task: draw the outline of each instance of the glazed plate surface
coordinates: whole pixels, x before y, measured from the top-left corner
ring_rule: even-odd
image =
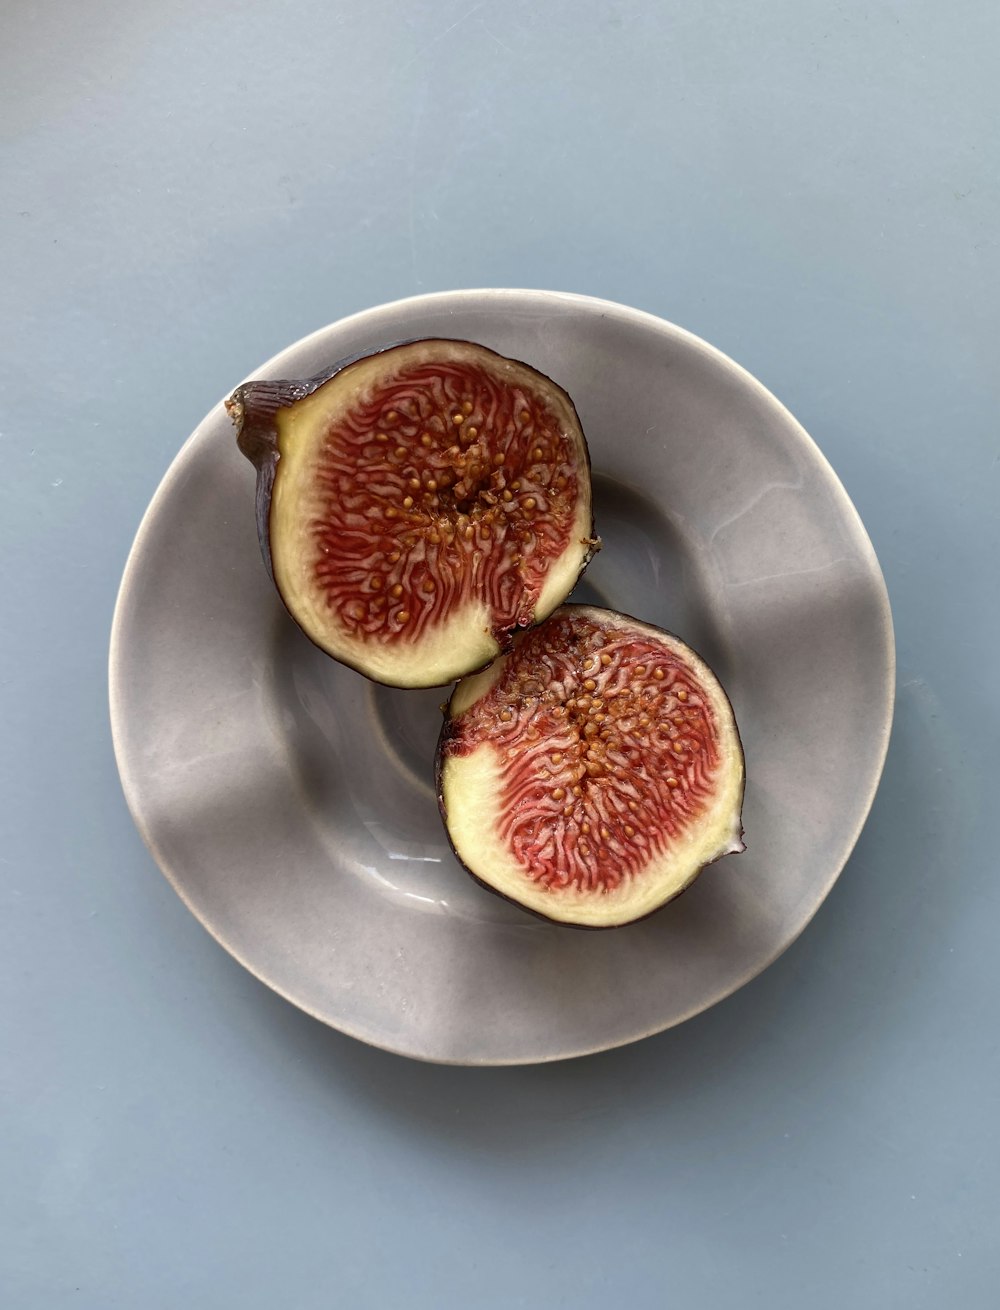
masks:
[[[175,889],[210,932],[253,973],[306,1012],[359,1039],[415,1058],[463,1064],[507,1064],[551,1060],[619,1046],[678,1023],[724,998],[760,972],[795,939],[821,905],[851,852],[873,799],[887,749],[894,687],[893,637],[885,585],[866,532],[835,474],[801,426],[765,389],[719,351],[662,319],[606,302],[561,293],[485,290],[428,295],[363,312],[298,341],[252,376],[307,377],[348,355],[420,335],[467,338],[528,363],[563,385],[575,401],[591,448],[596,526],[605,544],[572,597],[622,610],[678,633],[711,663],[732,698],[746,753],[745,852],[710,867],[687,893],[648,920],[617,930],[586,932],[541,922],[480,889],[455,863],[442,828],[433,792],[433,757],[446,691],[400,691],[374,685],[315,649],[288,617],[263,569],[254,526],[254,478],[220,401],[182,448],[147,510],[126,568],[113,627],[110,672],[113,735],[124,788],[139,829]]]

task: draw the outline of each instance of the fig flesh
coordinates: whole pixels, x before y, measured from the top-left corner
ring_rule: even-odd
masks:
[[[410,342],[345,362],[320,377],[299,381],[246,383],[227,401],[242,452],[257,466],[257,521],[264,559],[288,611],[317,646],[376,681],[402,687],[438,686],[483,666],[511,644],[513,634],[542,620],[567,597],[597,545],[593,535],[589,458],[579,418],[567,393],[534,369],[470,342],[430,339]]]
[[[590,928],[618,926],[650,914],[685,889],[704,866],[729,853],[743,850],[741,815],[745,762],[733,710],[723,689],[704,661],[674,635],[623,615],[596,607],[565,605],[539,626],[517,638],[513,651],[458,684],[449,703],[436,757],[439,805],[455,853],[471,874],[488,888],[547,919]]]

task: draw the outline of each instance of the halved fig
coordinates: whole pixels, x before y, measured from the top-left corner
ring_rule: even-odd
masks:
[[[437,755],[438,800],[453,849],[471,874],[488,888],[547,919],[592,928],[617,926],[649,915],[684,890],[706,864],[743,849],[741,811],[744,786],[744,757],[732,708],[722,686],[702,659],[675,636],[619,613],[593,607],[566,604],[535,629],[519,637],[512,652],[457,685],[448,706]]]
[[[302,381],[246,383],[227,401],[242,451],[257,467],[257,525],[265,560],[286,607],[311,639],[331,655],[377,681],[401,687],[437,686],[482,666],[510,644],[512,633],[544,618],[568,595],[594,550],[588,452],[579,419],[567,392],[528,366],[470,342],[430,339],[410,342],[340,364],[326,375]]]

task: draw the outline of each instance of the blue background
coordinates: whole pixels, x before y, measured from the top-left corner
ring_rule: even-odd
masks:
[[[998,1294],[1000,1003],[996,822],[1000,407],[1000,180],[996,65],[1000,12],[991,0],[655,4],[616,0],[246,2],[7,0],[0,51],[2,165],[0,759],[0,1098],[0,1302],[6,1307],[550,1307],[995,1307]],[[896,724],[882,788],[855,855],[815,923],[778,963],[734,998],[679,1029],[620,1052],[553,1067],[480,1071],[414,1065],[327,1031],[267,992],[211,942],[159,875],[131,825],[117,781],[106,716],[106,649],[116,587],[139,516],[184,437],[226,390],[279,347],[346,312],[419,291],[495,284],[591,292],[659,313],[707,337],[761,377],[816,436],[862,513],[882,562],[893,602],[900,662]]]

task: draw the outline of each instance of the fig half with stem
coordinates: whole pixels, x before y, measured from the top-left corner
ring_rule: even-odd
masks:
[[[540,372],[474,343],[427,338],[344,362],[315,379],[244,383],[227,402],[241,449],[257,468],[257,523],[264,559],[288,611],[317,646],[376,681],[402,687],[438,686],[483,666],[511,644],[512,634],[543,619],[566,598],[594,551],[589,458],[579,418],[567,393]]]
[[[617,926],[649,915],[686,888],[704,866],[729,853],[743,850],[741,810],[744,787],[744,758],[732,707],[721,685],[701,658],[674,635],[619,613],[595,607],[565,605],[534,630],[518,636],[513,651],[458,684],[449,703],[436,757],[439,804],[454,851],[472,875],[489,889],[548,919],[591,928]]]

